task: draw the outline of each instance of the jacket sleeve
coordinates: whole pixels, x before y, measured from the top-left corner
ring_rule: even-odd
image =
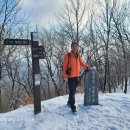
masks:
[[[68,77],[66,73],[68,62],[68,56],[69,55],[65,54],[63,62],[63,77],[66,78]]]
[[[87,68],[88,66],[88,65],[84,63],[80,55],[79,58],[80,64],[83,68]]]

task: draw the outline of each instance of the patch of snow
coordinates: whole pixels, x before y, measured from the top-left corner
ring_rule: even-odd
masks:
[[[70,109],[67,105],[68,95],[57,97],[49,100],[43,101],[42,102],[42,112],[36,115],[34,115],[33,108],[34,110],[33,105],[31,105],[25,106],[13,111],[2,114],[0,114],[0,130],[53,130],[130,130],[130,95],[128,94],[121,93],[101,94],[100,92],[99,97],[99,105],[84,106],[83,104],[84,98],[84,94],[76,94],[76,99],[77,115],[73,115]]]

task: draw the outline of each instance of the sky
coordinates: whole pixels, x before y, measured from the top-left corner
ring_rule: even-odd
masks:
[[[22,5],[22,10],[26,10],[26,13],[27,11],[30,15],[31,23],[35,25],[37,24],[46,26],[49,23],[54,23],[55,25],[56,21],[55,16],[54,14],[58,12],[60,7],[62,6],[65,0],[23,0],[21,1]]]
[[[59,12],[63,11],[64,5],[66,1],[67,3],[67,0],[21,0],[22,6],[22,10],[26,10],[26,12],[30,14],[29,17],[30,15],[29,19],[30,17],[30,23],[34,25],[47,26],[49,26],[49,23],[54,24],[56,25],[57,23],[56,17],[55,13],[59,13]],[[90,8],[92,9],[93,7],[93,10],[97,10],[97,5],[94,6],[93,3],[97,0],[90,1],[92,0],[87,0],[86,9],[88,10],[85,12],[88,12],[84,18],[85,19],[81,22],[85,25],[87,20],[88,14],[88,13],[92,12],[90,10]]]

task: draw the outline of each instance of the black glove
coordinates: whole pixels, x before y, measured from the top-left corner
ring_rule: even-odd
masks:
[[[85,72],[89,72],[91,69],[92,68],[88,67],[85,69]]]

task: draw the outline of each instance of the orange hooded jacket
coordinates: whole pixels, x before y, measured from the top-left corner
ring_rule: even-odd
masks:
[[[78,53],[78,57],[76,59],[76,57],[72,51],[70,53],[70,57],[68,57],[68,54],[65,54],[63,64],[63,77],[66,78],[79,77],[80,75],[80,67],[87,68],[88,66],[88,65],[84,63],[80,55]],[[66,74],[66,69],[67,71],[68,66],[71,67],[71,74],[69,75]],[[69,66],[68,63],[68,58],[70,58],[69,61]]]

